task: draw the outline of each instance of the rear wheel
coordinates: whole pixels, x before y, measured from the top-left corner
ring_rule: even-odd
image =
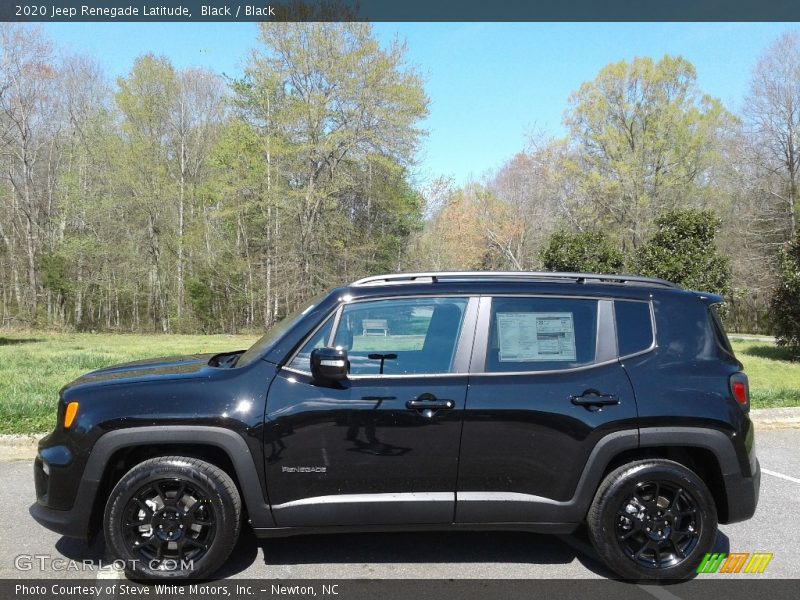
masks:
[[[710,551],[716,538],[717,518],[715,503],[705,484],[695,473],[679,463],[659,459],[634,462],[620,467],[607,476],[598,490],[587,517],[590,538],[595,548],[612,570],[627,579],[683,579],[693,574],[705,553]]]
[[[199,578],[211,574],[224,563],[238,540],[241,517],[241,501],[234,482],[226,473],[214,465],[198,459],[172,456],[151,459],[136,465],[117,483],[108,500],[104,519],[106,540],[114,557],[125,561],[127,573],[135,577],[168,579],[179,578]]]

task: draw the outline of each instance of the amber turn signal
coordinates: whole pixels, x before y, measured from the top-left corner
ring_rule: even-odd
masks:
[[[79,406],[78,402],[73,401],[67,404],[64,417],[64,427],[68,429],[73,423],[77,414]]]

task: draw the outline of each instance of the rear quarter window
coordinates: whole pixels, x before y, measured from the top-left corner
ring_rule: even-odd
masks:
[[[653,346],[654,338],[650,302],[615,300],[614,304],[619,356],[626,356],[648,350]]]
[[[735,357],[734,352],[724,328],[720,314],[721,304],[714,304],[709,307],[711,326],[718,343],[723,350],[732,357]]]

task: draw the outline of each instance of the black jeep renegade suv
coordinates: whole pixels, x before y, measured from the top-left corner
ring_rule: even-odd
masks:
[[[67,536],[88,537],[102,530],[110,550],[137,577],[181,578],[210,576],[233,550],[243,519],[262,537],[324,532],[450,529],[503,529],[567,533],[584,523],[600,556],[625,579],[689,577],[714,543],[717,525],[751,518],[757,504],[760,474],[749,411],[748,383],[714,310],[719,296],[683,290],[662,280],[623,276],[563,273],[422,273],[370,277],[336,289],[278,325],[247,351],[135,362],[91,372],[62,389],[56,429],[41,441],[34,469],[37,499],[30,512],[43,525]]]

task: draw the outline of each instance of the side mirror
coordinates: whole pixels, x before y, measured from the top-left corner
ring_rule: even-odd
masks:
[[[347,350],[327,347],[313,350],[310,357],[310,363],[312,376],[315,381],[341,381],[347,379],[349,362],[348,364]]]

